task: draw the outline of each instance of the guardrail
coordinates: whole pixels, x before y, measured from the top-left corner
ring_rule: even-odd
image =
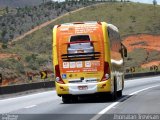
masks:
[[[49,81],[47,82],[41,82],[37,83],[25,84],[10,86],[4,86],[0,87],[0,95],[5,94],[9,94],[21,92],[25,91],[38,89],[45,88],[50,88],[55,87],[54,81]],[[127,74],[125,75],[125,79],[127,79],[143,77],[158,75],[160,75],[160,72],[149,72],[147,73],[141,73],[131,74]]]
[[[55,86],[54,81],[49,81],[47,82],[40,82],[36,83],[26,84],[17,85],[0,87],[0,92],[1,96],[3,94],[9,94],[21,92],[25,91],[38,89],[45,88],[51,88]]]
[[[160,75],[160,72],[149,72],[145,73],[137,73],[133,74],[135,73],[131,74],[127,74],[125,75],[125,79],[137,78],[141,77],[145,77],[157,75]]]

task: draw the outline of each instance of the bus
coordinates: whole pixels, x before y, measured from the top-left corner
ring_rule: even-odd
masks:
[[[109,97],[113,99],[117,99],[117,96],[122,96],[122,91],[124,87],[124,58],[127,57],[127,49],[122,43],[119,32],[117,27],[111,24],[104,22],[88,21],[90,22],[79,22],[67,23],[54,26],[53,31],[53,62],[55,77],[55,83],[56,91],[58,96],[62,97],[63,103],[68,103],[77,101],[81,96],[86,95],[94,95],[101,96],[105,99]]]

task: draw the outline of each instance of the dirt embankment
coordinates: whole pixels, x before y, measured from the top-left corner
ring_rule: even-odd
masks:
[[[136,49],[142,48],[142,49],[146,50],[146,53],[147,51],[149,55],[149,52],[156,51],[160,53],[160,35],[156,35],[144,34],[139,34],[137,35],[131,35],[127,37],[123,40],[123,44],[127,47],[128,52],[131,52],[135,50]],[[150,61],[145,63],[140,66],[143,68],[145,68],[153,66],[160,66],[160,60],[152,60],[154,61]]]
[[[141,34],[139,35],[135,35],[131,36],[133,35],[126,37],[123,41],[124,45],[127,47],[128,51],[129,52],[130,52],[137,48],[143,48],[147,50],[148,51],[153,51],[151,50],[160,51],[160,35],[151,35],[145,34]]]
[[[19,59],[18,58],[20,57],[18,55],[14,54],[4,53],[0,53],[0,59],[13,58]]]
[[[141,65],[142,68],[147,68],[148,66],[148,68],[152,66],[160,66],[160,61],[152,61]]]

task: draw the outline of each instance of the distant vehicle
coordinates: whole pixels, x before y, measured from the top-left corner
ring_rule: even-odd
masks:
[[[115,99],[118,95],[122,97],[122,91],[124,87],[124,57],[127,57],[127,51],[124,45],[122,44],[118,30],[114,25],[103,22],[77,22],[73,23],[68,23],[55,26],[53,30],[53,62],[55,74],[55,81],[56,89],[58,96],[62,97],[62,101],[65,103],[73,102],[78,100],[78,97],[90,94],[90,95],[94,94],[99,96],[103,96],[102,98],[106,99],[108,97]],[[109,92],[110,96],[107,95]]]

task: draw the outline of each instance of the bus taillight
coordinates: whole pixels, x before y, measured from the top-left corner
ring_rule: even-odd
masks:
[[[63,84],[65,84],[61,77],[60,72],[59,65],[56,65],[55,68],[56,80],[56,82]]]
[[[104,74],[101,81],[104,81],[109,79],[110,77],[110,72],[109,63],[108,62],[104,62]]]

